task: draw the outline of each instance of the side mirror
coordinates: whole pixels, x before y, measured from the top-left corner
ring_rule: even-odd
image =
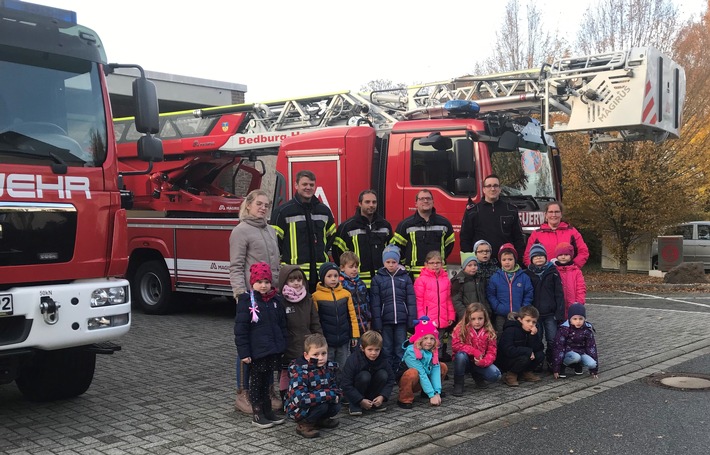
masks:
[[[498,149],[505,151],[512,151],[517,150],[518,147],[519,137],[518,133],[511,131],[505,131],[500,137],[498,141]]]
[[[475,172],[473,142],[469,139],[460,139],[454,145],[454,170],[455,172],[471,174]]]
[[[459,178],[455,179],[455,194],[472,194],[476,192],[475,179],[474,177],[465,177],[463,178]]]
[[[420,140],[419,144],[426,146],[431,146],[435,149],[441,151],[449,150],[452,146],[452,142],[451,138],[443,136],[438,132],[432,132],[425,138]]]
[[[141,161],[156,162],[163,161],[163,152],[162,141],[157,137],[150,135],[146,135],[141,137],[140,137],[137,143],[138,157]]]
[[[159,112],[156,86],[144,76],[134,80],[132,84],[135,114],[135,122],[136,130],[141,133],[154,134],[159,133]]]

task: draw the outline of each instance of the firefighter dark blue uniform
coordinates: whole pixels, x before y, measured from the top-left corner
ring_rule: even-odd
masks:
[[[403,262],[407,269],[412,275],[413,279],[417,278],[424,265],[426,255],[433,250],[439,251],[445,262],[448,256],[454,248],[455,236],[453,228],[448,219],[437,214],[433,207],[428,221],[417,212],[405,219],[398,225],[391,243],[399,246],[402,251]]]
[[[276,208],[272,214],[271,222],[276,232],[280,250],[282,263],[299,266],[305,274],[311,292],[315,291],[316,284],[318,280],[318,269],[324,263],[329,261],[328,254],[336,233],[336,227],[331,210],[314,196],[309,202],[303,202],[297,193],[291,200]]]
[[[372,221],[362,215],[358,207],[354,216],[345,221],[338,227],[333,245],[333,251],[334,263],[339,264],[339,256],[346,251],[353,251],[360,260],[360,277],[369,288],[371,280],[375,273],[383,266],[382,255],[384,248],[390,241],[393,235],[391,224],[378,214],[375,214]]]

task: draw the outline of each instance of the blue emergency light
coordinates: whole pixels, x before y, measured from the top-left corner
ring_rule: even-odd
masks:
[[[0,8],[1,8],[24,12],[36,15],[50,18],[76,25],[77,23],[77,19],[76,12],[27,2],[16,0],[0,0]]]
[[[480,111],[480,107],[478,103],[468,100],[449,100],[444,104],[444,109],[448,111],[451,116],[457,117],[476,118],[476,117]]]

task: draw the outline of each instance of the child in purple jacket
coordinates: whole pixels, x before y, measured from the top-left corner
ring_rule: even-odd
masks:
[[[584,367],[588,367],[591,377],[598,378],[598,355],[593,326],[586,321],[586,310],[584,306],[576,302],[569,307],[568,312],[569,319],[560,325],[556,334],[552,368],[555,379],[566,377],[565,367],[573,367],[575,375],[582,375]]]

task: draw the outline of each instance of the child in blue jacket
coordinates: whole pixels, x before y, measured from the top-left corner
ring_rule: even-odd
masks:
[[[487,289],[488,300],[495,317],[494,326],[499,337],[509,313],[516,313],[524,306],[531,305],[533,300],[533,288],[531,280],[518,264],[517,251],[512,243],[504,243],[499,250],[498,257],[501,269],[496,271],[490,279]]]

